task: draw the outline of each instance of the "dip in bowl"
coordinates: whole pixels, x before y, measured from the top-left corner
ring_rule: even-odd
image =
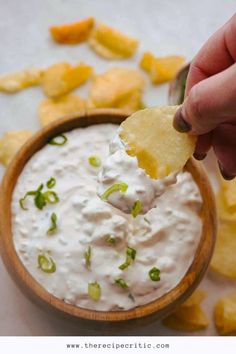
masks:
[[[20,286],[35,299],[47,306],[74,317],[105,321],[120,321],[148,316],[159,318],[167,314],[188,297],[198,284],[206,270],[211,257],[215,239],[216,223],[214,197],[206,175],[200,164],[189,160],[184,171],[178,175],[176,184],[168,187],[158,201],[157,206],[144,215],[132,216],[124,213],[100,199],[97,194],[97,177],[103,162],[107,156],[109,142],[115,134],[117,127],[127,116],[122,112],[110,110],[98,110],[59,120],[44,128],[25,144],[9,167],[3,179],[0,202],[0,216],[1,246],[4,261],[9,271]]]

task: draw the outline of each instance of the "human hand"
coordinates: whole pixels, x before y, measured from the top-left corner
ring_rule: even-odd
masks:
[[[197,145],[195,150],[194,157],[199,160],[204,159],[211,146],[213,147],[222,175],[225,179],[233,179],[236,175],[236,39],[236,13],[227,23],[209,38],[191,63],[186,85],[185,100],[182,107],[177,111],[174,121],[174,126],[178,131],[198,135]]]

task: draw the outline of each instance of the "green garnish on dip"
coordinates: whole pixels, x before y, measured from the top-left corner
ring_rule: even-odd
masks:
[[[51,204],[55,204],[59,202],[59,198],[55,192],[54,191],[50,191],[42,192],[42,190],[44,186],[42,183],[38,188],[37,190],[27,192],[24,197],[19,200],[19,203],[22,209],[24,210],[28,210],[25,206],[24,204],[28,196],[33,196],[34,198],[34,203],[37,208],[41,210],[45,207],[47,203]]]
[[[66,144],[68,140],[66,136],[63,134],[61,134],[51,139],[48,144],[52,145],[61,146],[65,145]]]
[[[90,156],[88,159],[90,165],[97,168],[101,166],[101,159],[97,156]]]
[[[89,283],[88,286],[88,294],[92,300],[98,301],[100,299],[101,295],[101,286],[96,282],[94,283]]]
[[[48,235],[53,235],[57,230],[57,215],[54,213],[52,213],[51,218],[51,225],[47,232]]]
[[[123,278],[118,278],[120,279],[116,279],[115,282],[115,283],[124,289],[128,289],[130,287],[128,285]]]
[[[126,255],[126,260],[123,264],[119,266],[119,269],[123,270],[127,268],[135,259],[136,255],[136,250],[132,248],[128,247],[127,246]]]
[[[116,238],[115,237],[111,235],[112,236],[108,236],[106,240],[106,242],[110,245],[115,245],[116,243]]]
[[[136,200],[132,208],[131,213],[134,218],[138,216],[137,215],[141,212],[142,206],[141,202],[140,200]]]
[[[38,265],[41,270],[46,273],[54,273],[56,270],[56,265],[52,258],[49,256],[45,254],[40,254],[38,257]]]
[[[48,186],[46,187],[50,189],[53,188],[56,184],[56,179],[52,177],[47,181],[46,186]]]
[[[91,265],[91,255],[92,251],[91,246],[88,246],[88,247],[85,252],[84,255],[86,268],[89,269]]]
[[[152,281],[160,281],[160,270],[158,268],[154,267],[149,271],[149,276]]]
[[[125,193],[127,191],[128,187],[128,185],[126,183],[122,182],[114,184],[111,186],[102,194],[101,199],[106,200],[107,200],[110,195],[115,192],[120,191],[121,193]]]
[[[46,191],[46,193],[45,191],[43,195],[44,197],[46,202],[50,204],[55,204],[59,202],[59,198],[57,194],[53,191]]]

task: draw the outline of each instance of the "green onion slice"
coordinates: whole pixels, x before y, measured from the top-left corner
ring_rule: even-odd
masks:
[[[118,278],[120,279],[116,279],[115,282],[115,283],[124,289],[128,289],[130,287],[128,285],[123,278]]]
[[[53,188],[56,184],[56,179],[52,177],[47,181],[46,186],[48,186],[46,187],[50,189]]]
[[[84,254],[86,268],[88,268],[89,269],[91,265],[91,256],[92,250],[90,245],[89,245]]]
[[[127,268],[135,259],[136,255],[136,250],[132,248],[128,247],[127,246],[126,255],[126,260],[123,264],[119,266],[119,269],[123,270]]]
[[[96,282],[94,283],[89,283],[88,286],[88,294],[92,300],[98,301],[100,299],[101,295],[101,286]]]
[[[20,199],[19,202],[20,205],[23,210],[28,210],[28,208],[26,208],[24,204],[28,196],[35,196],[37,192],[35,191],[30,191],[26,193],[23,198]]]
[[[91,166],[95,167],[97,168],[101,166],[101,159],[97,156],[90,156],[88,159],[89,162]]]
[[[137,215],[141,212],[142,206],[141,202],[140,200],[136,200],[132,208],[131,213],[134,218],[138,216]]]
[[[53,191],[47,191],[43,193],[43,195],[45,199],[46,202],[50,204],[55,204],[59,202],[59,198],[55,192]]]
[[[38,257],[38,265],[41,270],[46,273],[54,273],[56,270],[56,265],[52,258],[49,256],[45,254],[40,254]]]
[[[114,184],[110,187],[102,194],[101,199],[106,200],[107,200],[110,195],[115,192],[120,191],[121,193],[125,193],[127,191],[128,187],[129,186],[125,183],[123,182],[119,182],[121,183]]]
[[[149,271],[149,276],[152,281],[160,281],[160,270],[158,268],[154,267]]]
[[[57,228],[57,215],[54,213],[52,213],[51,218],[51,225],[47,232],[48,235],[52,235],[56,232]]]
[[[107,237],[106,242],[110,245],[115,245],[116,243],[116,238],[113,236],[111,235]]]
[[[63,134],[61,134],[51,139],[49,142],[50,145],[62,146],[65,145],[68,140],[66,136]]]

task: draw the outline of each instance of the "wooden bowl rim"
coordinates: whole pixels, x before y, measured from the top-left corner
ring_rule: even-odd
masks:
[[[108,123],[118,124],[129,115],[125,112],[120,110],[110,109],[98,109],[94,110],[84,110],[56,121],[39,130],[33,137],[29,139],[16,155],[7,169],[3,178],[0,193],[0,248],[3,260],[8,271],[17,284],[23,291],[27,295],[34,300],[48,309],[52,308],[65,315],[69,315],[77,318],[100,321],[122,321],[141,318],[150,315],[156,314],[159,318],[174,310],[174,308],[188,297],[194,290],[202,278],[207,268],[211,258],[215,242],[216,228],[216,212],[213,192],[209,181],[203,167],[197,162],[191,158],[186,164],[186,168],[193,176],[200,190],[203,200],[203,226],[201,239],[193,261],[182,280],[171,290],[159,298],[149,303],[129,310],[115,311],[98,311],[85,309],[68,304],[48,293],[28,272],[19,258],[14,247],[11,229],[11,199],[13,190],[18,177],[28,160],[54,136],[67,131],[88,125]]]

